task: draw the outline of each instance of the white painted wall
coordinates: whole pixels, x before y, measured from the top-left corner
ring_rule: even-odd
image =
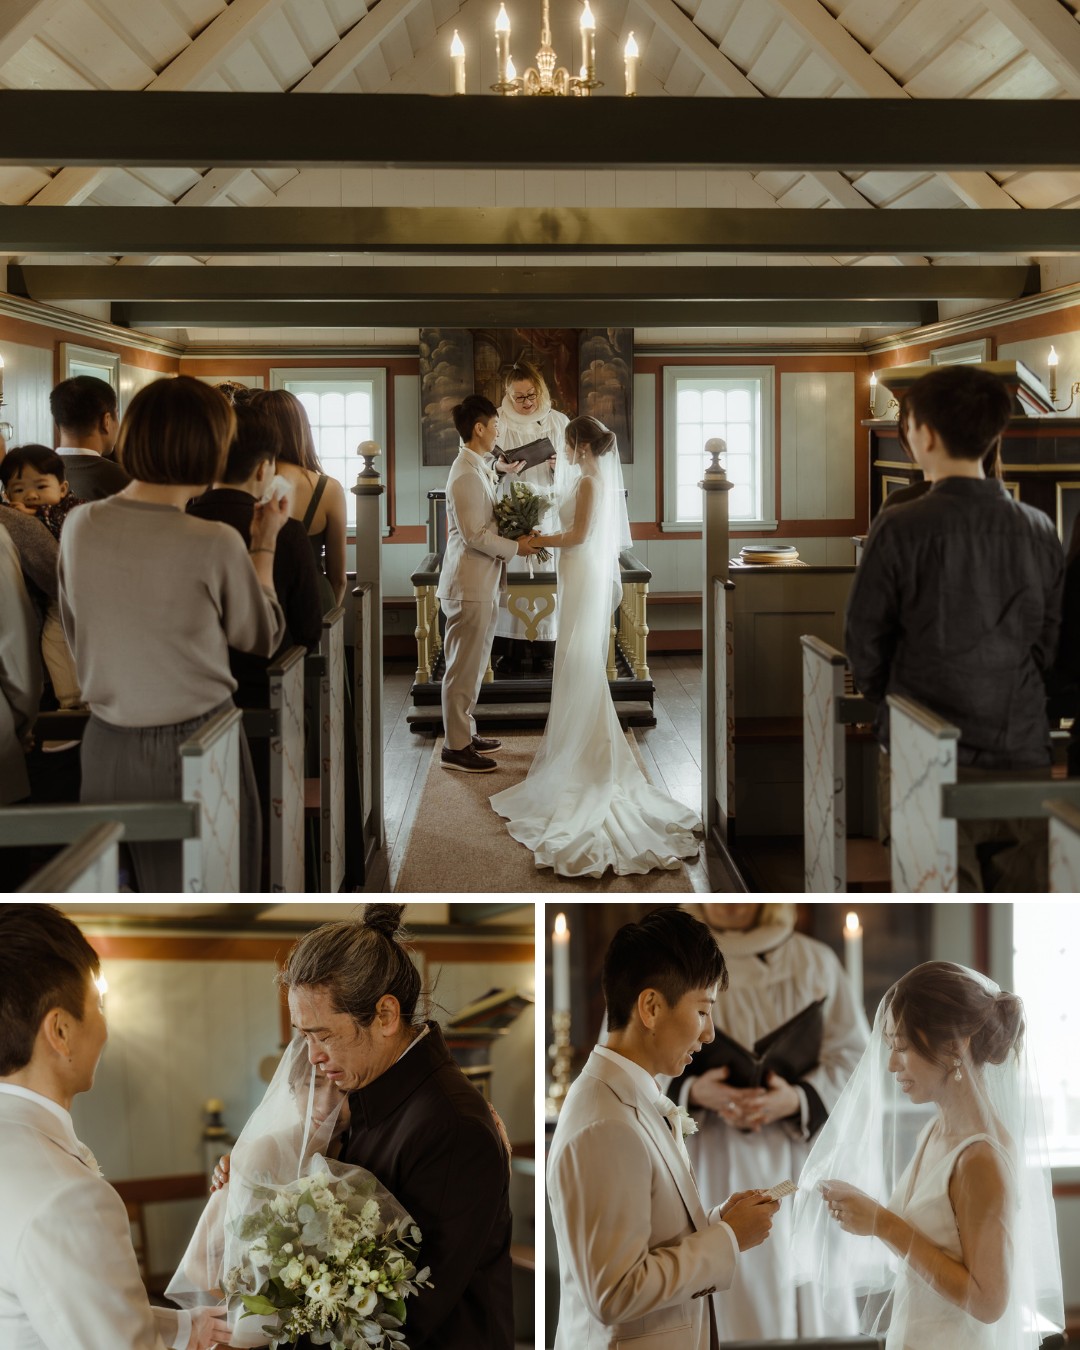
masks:
[[[49,349],[4,341],[2,351],[4,362],[4,404],[0,418],[11,423],[15,429],[11,445],[35,443],[52,446],[54,431],[48,404],[48,394],[53,382],[53,352]]]

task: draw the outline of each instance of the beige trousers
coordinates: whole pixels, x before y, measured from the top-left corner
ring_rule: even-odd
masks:
[[[81,693],[74,661],[61,624],[58,605],[54,602],[49,604],[42,630],[41,641],[42,656],[48,671],[56,699],[61,709],[69,709],[82,707]]]
[[[498,615],[497,597],[487,601],[445,599],[440,602],[446,621],[443,643],[445,666],[441,690],[441,700],[446,746],[453,750],[461,750],[469,746],[476,729],[473,713],[488,664]]]

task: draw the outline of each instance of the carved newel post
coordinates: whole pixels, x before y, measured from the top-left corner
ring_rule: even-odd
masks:
[[[385,490],[375,461],[382,449],[375,441],[363,441],[356,449],[363,463],[352,490],[357,500],[355,537],[356,585],[354,592],[354,713],[356,724],[356,742],[361,759],[361,807],[365,828],[365,851],[370,841],[377,848],[383,844],[383,777],[381,725],[383,628],[381,571],[382,545],[381,498]]]
[[[703,542],[705,567],[702,618],[702,815],[707,837],[718,827],[725,838],[728,812],[728,781],[731,776],[727,748],[729,716],[728,693],[731,672],[727,670],[727,595],[730,547],[728,494],[733,487],[719,458],[727,451],[726,441],[712,437],[704,447],[709,460],[700,486],[703,491]]]

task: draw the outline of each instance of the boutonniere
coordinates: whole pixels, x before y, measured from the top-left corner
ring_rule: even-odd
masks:
[[[694,1117],[685,1107],[680,1106],[678,1110],[677,1121],[681,1136],[683,1138],[696,1134],[699,1128],[697,1120]]]

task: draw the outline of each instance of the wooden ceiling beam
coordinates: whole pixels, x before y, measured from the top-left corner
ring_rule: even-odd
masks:
[[[0,90],[0,163],[10,165],[230,166],[261,167],[335,166],[477,168],[521,168],[512,148],[526,143],[537,148],[529,168],[602,168],[820,171],[827,170],[1080,169],[1080,147],[1069,105],[1058,100],[951,100],[739,99],[682,98],[506,99],[495,105],[487,94],[450,97],[410,94],[321,94],[297,100],[284,93],[157,93]],[[490,135],[495,116],[500,135]]]
[[[1062,86],[1071,97],[1080,96],[1080,25],[1068,9],[1057,0],[982,0],[985,6],[1020,42]]]
[[[894,300],[869,301],[805,300],[765,302],[743,301],[509,298],[474,297],[467,299],[421,299],[358,301],[147,301],[115,302],[110,309],[113,324],[138,329],[161,327],[317,328],[398,326],[471,327],[605,327],[676,326],[741,327],[886,327],[896,331],[937,322],[937,305],[920,301]]]
[[[718,253],[850,256],[926,253],[942,256],[1080,254],[1080,210],[979,211],[922,209],[876,211],[758,208],[380,208],[310,207],[288,210],[275,207],[174,209],[110,207],[44,208],[0,206],[0,254],[96,254],[269,255],[299,253],[431,253],[464,255]]]
[[[870,266],[557,267],[403,266],[384,267],[178,266],[132,267],[11,265],[8,270],[8,291],[46,303],[80,300],[145,301],[275,301],[470,300],[476,298],[563,300],[713,300],[720,301],[1013,299],[1039,290],[1039,267],[957,265],[907,268]]]

